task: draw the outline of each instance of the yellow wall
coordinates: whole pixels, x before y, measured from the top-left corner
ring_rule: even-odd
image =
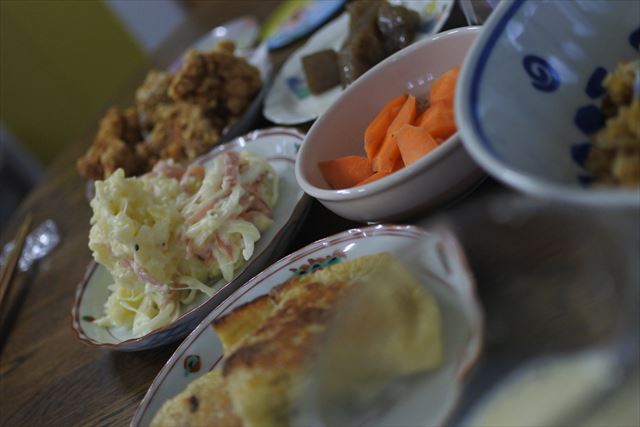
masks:
[[[143,52],[102,2],[91,0],[0,0],[0,118],[13,134],[44,164],[48,163],[64,145],[76,139],[88,129],[90,119],[123,84],[142,62]]]

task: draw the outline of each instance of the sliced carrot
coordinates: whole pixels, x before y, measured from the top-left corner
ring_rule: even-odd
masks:
[[[401,156],[399,156],[393,168],[392,172],[394,172],[401,169],[405,166],[405,164]]]
[[[405,125],[393,134],[395,138],[404,164],[408,166],[438,146],[436,142],[426,129],[422,127],[410,125]]]
[[[446,100],[453,100],[455,95],[456,82],[460,69],[460,64],[444,73],[439,78],[435,80],[431,87],[429,97],[429,102],[432,104]]]
[[[398,113],[398,112],[406,100],[407,95],[401,95],[388,102],[368,126],[365,131],[364,138],[364,147],[368,158],[372,159],[378,151],[384,140],[388,128]]]
[[[447,101],[443,101],[432,104],[416,121],[416,125],[422,127],[428,131],[434,139],[442,138],[444,141],[457,131],[455,120],[453,107],[451,103]]]
[[[396,162],[400,155],[396,141],[391,135],[405,124],[410,124],[414,122],[416,114],[416,100],[414,96],[409,95],[402,107],[388,128],[385,138],[380,149],[373,159],[372,164],[373,170],[377,172],[389,172],[393,171]]]
[[[375,172],[370,176],[357,183],[356,186],[368,184],[391,174],[393,172]]]
[[[327,182],[332,188],[337,189],[348,188],[353,186],[373,174],[371,163],[367,158],[360,156],[345,156],[333,160],[321,161],[318,165],[323,176]]]

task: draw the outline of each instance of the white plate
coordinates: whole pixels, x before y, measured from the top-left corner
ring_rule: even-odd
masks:
[[[306,44],[296,51],[289,57],[276,77],[272,86],[267,95],[263,109],[264,116],[272,122],[280,124],[297,124],[316,119],[336,100],[342,91],[341,87],[337,86],[319,95],[310,94],[306,82],[300,59],[304,56],[325,49],[339,50],[348,34],[349,15],[345,12],[321,29],[308,40]],[[422,24],[415,38],[415,42],[436,33],[441,29],[449,15],[454,2],[453,0],[396,0],[389,3],[400,4],[406,7],[417,11],[421,16]]]
[[[217,366],[222,359],[222,345],[210,324],[236,307],[270,291],[274,286],[291,278],[300,271],[383,251],[391,252],[410,265],[437,301],[442,314],[443,340],[446,357],[443,366],[426,377],[425,382],[401,401],[389,408],[378,418],[370,422],[381,425],[419,425],[432,426],[441,424],[452,410],[457,400],[463,379],[476,360],[481,347],[483,327],[481,309],[475,295],[475,286],[463,254],[454,238],[446,232],[431,233],[412,226],[377,226],[350,230],[313,243],[278,261],[238,289],[226,300],[212,311],[177,349],[151,385],[134,416],[130,426],[147,426],[165,401],[184,389],[189,383]]]
[[[209,153],[197,159],[196,162],[207,162],[222,152],[232,149],[239,150],[248,150],[268,160],[276,170],[279,176],[279,199],[273,213],[275,222],[256,243],[254,255],[236,274],[235,278],[225,285],[210,298],[203,294],[192,303],[187,306],[184,313],[174,322],[141,337],[134,337],[129,328],[102,328],[90,321],[103,315],[103,306],[110,293],[107,287],[112,281],[110,274],[104,267],[93,262],[89,266],[85,277],[78,286],[72,312],[72,325],[76,335],[81,341],[91,347],[130,351],[136,351],[164,345],[182,338],[188,334],[200,321],[206,315],[236,289],[272,261],[281,255],[303,221],[308,209],[310,199],[306,197],[296,182],[294,171],[294,165],[298,150],[305,135],[294,129],[278,128],[256,131],[215,148]],[[224,283],[222,279],[217,283]]]

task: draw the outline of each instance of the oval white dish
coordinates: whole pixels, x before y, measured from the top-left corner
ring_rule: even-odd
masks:
[[[99,318],[103,315],[103,306],[110,293],[107,287],[112,281],[110,274],[104,267],[93,262],[89,265],[86,275],[77,288],[75,299],[71,312],[73,329],[78,339],[90,347],[129,351],[137,351],[164,345],[184,337],[215,307],[237,288],[263,268],[269,262],[280,256],[304,219],[310,205],[310,200],[299,187],[295,179],[294,166],[297,152],[304,137],[302,133],[294,129],[282,128],[273,128],[255,131],[226,144],[215,147],[212,151],[197,159],[196,162],[206,162],[226,150],[248,150],[268,160],[279,174],[279,199],[274,210],[274,223],[256,243],[254,255],[236,274],[232,281],[224,285],[209,299],[203,293],[192,303],[187,306],[183,314],[174,322],[140,337],[134,337],[128,328],[105,328],[95,325],[91,320]]]
[[[300,60],[304,56],[325,49],[339,50],[348,34],[349,17],[346,12],[322,28],[309,39],[306,44],[292,54],[287,60],[275,78],[264,103],[263,113],[266,118],[275,123],[288,125],[303,123],[318,118],[339,96],[343,89],[337,86],[319,95],[310,94],[305,79]],[[420,14],[422,21],[421,27],[416,35],[415,42],[436,33],[441,29],[447,19],[454,4],[453,0],[400,0],[390,2],[396,4],[401,4],[416,11]]]
[[[268,292],[275,286],[298,274],[348,259],[385,251],[392,253],[408,264],[438,303],[442,317],[444,347],[446,356],[444,364],[430,375],[414,392],[384,411],[374,422],[381,425],[438,425],[444,421],[455,405],[465,376],[476,361],[482,345],[483,323],[480,305],[475,295],[475,285],[464,256],[454,237],[445,232],[428,232],[413,226],[380,225],[346,231],[310,244],[275,263],[238,289],[210,313],[178,348],[160,372],[150,387],[131,421],[131,426],[147,426],[164,402],[184,389],[189,383],[217,366],[222,361],[222,345],[211,326],[212,322],[240,305]]]

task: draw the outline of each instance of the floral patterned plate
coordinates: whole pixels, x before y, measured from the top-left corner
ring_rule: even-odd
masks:
[[[430,232],[411,226],[379,225],[360,229],[353,229],[313,243],[287,256],[269,267],[239,288],[212,311],[177,349],[151,385],[134,416],[130,426],[147,426],[165,401],[184,389],[189,383],[217,366],[222,361],[222,345],[211,326],[212,322],[240,305],[269,292],[272,288],[296,275],[301,275],[345,260],[385,251],[395,254],[419,274],[419,278],[437,300],[442,316],[445,362],[440,368],[427,376],[423,384],[403,399],[385,410],[373,423],[383,425],[439,425],[444,421],[456,403],[464,377],[475,362],[481,348],[483,329],[481,309],[475,295],[475,285],[464,256],[454,238],[446,231]]]
[[[142,337],[134,337],[130,329],[124,328],[106,328],[98,326],[91,321],[102,316],[104,304],[109,294],[107,287],[112,281],[110,274],[104,267],[93,262],[89,266],[85,277],[78,286],[72,310],[72,326],[77,338],[90,347],[129,351],[136,351],[164,345],[182,338],[192,331],[205,316],[241,285],[282,254],[302,223],[310,205],[310,200],[299,187],[295,179],[294,166],[296,156],[304,135],[295,129],[281,128],[272,128],[252,132],[229,143],[217,147],[195,161],[205,163],[222,152],[233,149],[241,151],[248,150],[268,160],[278,173],[279,179],[279,198],[274,211],[274,223],[256,243],[253,257],[238,271],[232,281],[223,285],[212,297],[208,298],[203,294],[187,307],[185,311],[177,320]]]

